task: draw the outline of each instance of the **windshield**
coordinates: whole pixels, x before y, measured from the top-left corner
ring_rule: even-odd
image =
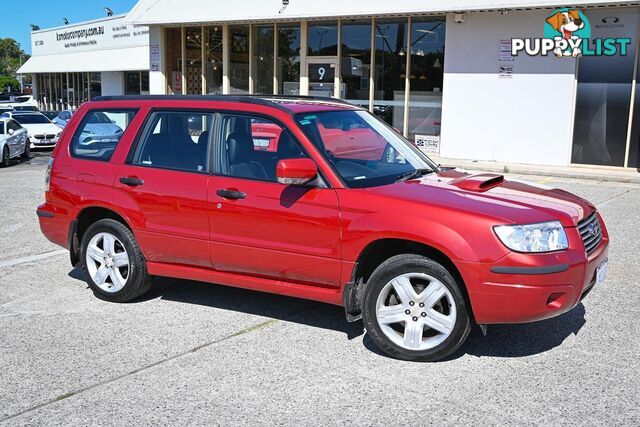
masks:
[[[89,116],[87,123],[94,124],[111,124],[112,122],[107,115],[101,112],[96,112],[92,114]]]
[[[14,106],[15,111],[38,111],[38,108],[34,106]]]
[[[309,114],[310,113],[297,114],[295,118],[305,134],[328,160],[349,188],[358,188],[384,185],[434,171],[438,168],[428,158],[376,117],[366,111],[350,110],[348,111],[332,111]]]
[[[12,117],[21,124],[47,124],[51,123],[48,118],[41,114],[17,114]]]

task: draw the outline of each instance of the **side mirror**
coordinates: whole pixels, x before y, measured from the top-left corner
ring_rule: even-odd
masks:
[[[9,129],[8,132],[9,135],[13,135],[15,131],[13,130],[15,129]]]
[[[312,160],[304,158],[298,159],[283,159],[278,162],[276,173],[278,182],[282,184],[291,185],[304,185],[315,179],[318,175],[317,166]]]

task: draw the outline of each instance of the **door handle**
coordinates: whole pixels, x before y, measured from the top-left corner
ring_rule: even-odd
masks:
[[[144,184],[144,181],[138,178],[134,177],[122,177],[118,180],[123,184],[133,187],[139,186]]]
[[[219,196],[223,198],[232,200],[245,199],[246,197],[246,193],[240,191],[234,190],[220,189],[215,193]]]

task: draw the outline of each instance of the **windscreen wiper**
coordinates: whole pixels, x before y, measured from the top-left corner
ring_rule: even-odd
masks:
[[[396,182],[405,181],[423,176],[435,172],[431,169],[424,168],[420,168],[415,170],[407,172],[399,176],[396,180]]]

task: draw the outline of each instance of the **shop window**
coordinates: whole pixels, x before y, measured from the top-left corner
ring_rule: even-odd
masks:
[[[334,21],[328,21],[326,22],[322,22],[310,23],[308,27],[308,56],[337,56],[338,36],[338,24]]]
[[[369,104],[369,88],[371,49],[371,20],[365,21],[343,21],[342,26],[342,45],[341,74],[342,82],[340,90],[340,97],[349,101],[355,104],[359,104],[368,108]]]
[[[140,72],[126,72],[125,77],[125,94],[130,95],[135,95],[140,94],[141,89]]]
[[[272,94],[273,90],[274,66],[273,62],[274,58],[274,25],[267,25],[253,26],[253,74],[254,93],[265,94]]]
[[[165,34],[166,39],[165,42],[166,46],[165,50],[166,68],[166,73],[168,85],[168,94],[182,94],[181,46],[181,28],[165,28]]]
[[[99,73],[89,73],[89,85],[90,91],[89,98],[90,100],[102,94],[101,85],[101,74]]]
[[[402,130],[403,126],[406,68],[407,19],[404,20],[376,20],[375,29],[375,74],[374,113],[396,129]]]
[[[187,94],[196,95],[202,94],[202,36],[200,27],[191,27],[185,29],[185,70],[186,92]]]
[[[249,26],[244,25],[242,26],[230,26],[230,62],[229,69],[230,93],[249,93]]]
[[[205,53],[205,65],[206,85],[207,83],[206,93],[211,94],[222,94],[223,92],[222,86],[223,56],[223,34],[221,26],[207,27],[205,31],[207,38]]]
[[[413,20],[411,27],[411,47],[408,51],[411,55],[411,62],[408,130],[409,139],[413,141],[418,136],[426,136],[439,139],[441,124],[443,73],[444,64],[445,30],[446,21],[444,17],[438,17],[425,20]]]
[[[284,24],[278,26],[278,59],[277,63],[278,81],[278,93],[288,95],[299,95],[300,91],[300,34],[301,32],[299,24],[291,25]]]
[[[614,56],[581,56],[579,64],[572,155],[572,163],[614,166],[624,166],[631,95],[631,91],[635,52],[635,43],[630,43],[627,54],[622,57],[619,53]],[[633,41],[637,40],[637,31],[638,11],[631,9],[618,9],[615,15],[618,20],[617,26],[592,26],[592,38],[629,38]],[[591,22],[600,22],[611,14],[611,10],[586,10],[586,14]]]

